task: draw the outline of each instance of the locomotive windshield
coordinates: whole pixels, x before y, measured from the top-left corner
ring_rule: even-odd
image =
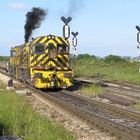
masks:
[[[44,45],[40,44],[36,44],[33,48],[33,52],[38,53],[44,53],[45,47]]]
[[[44,52],[44,46],[42,45],[36,45],[35,47],[35,51],[39,53],[40,53]]]
[[[57,54],[56,47],[51,43],[48,45],[49,53],[50,58],[56,58]]]
[[[67,46],[62,45],[58,45],[58,53],[68,53],[69,51],[69,47]]]

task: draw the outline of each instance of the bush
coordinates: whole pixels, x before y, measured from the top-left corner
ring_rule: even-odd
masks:
[[[88,59],[92,58],[95,59],[96,57],[97,56],[86,54],[79,54],[77,57],[78,61],[80,59]]]
[[[119,56],[112,55],[108,55],[110,56],[105,57],[105,62],[109,63],[114,62],[125,62],[126,60]]]

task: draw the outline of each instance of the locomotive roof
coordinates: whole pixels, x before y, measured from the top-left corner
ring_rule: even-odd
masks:
[[[19,46],[15,46],[15,48],[21,48],[25,45],[17,45]]]
[[[12,48],[21,48],[25,46],[26,45],[30,45],[31,43],[31,41],[24,44],[15,46]]]
[[[32,39],[31,45],[39,43],[44,44],[42,43],[46,43],[50,40],[54,41],[56,44],[62,44],[68,46],[69,44],[69,42],[66,38],[58,36],[52,35],[49,35],[45,36],[40,36],[36,38],[33,40]]]
[[[51,35],[41,36],[39,36],[35,38],[32,38],[32,42],[33,41],[38,38],[42,38],[47,37],[51,39],[58,37],[58,38],[62,38],[66,40],[67,40],[67,39],[61,36],[57,36],[53,35],[49,34]]]
[[[45,38],[48,38],[45,40],[49,41],[47,40],[53,40],[58,44],[62,44],[68,46],[69,46],[69,42],[66,38],[58,36],[52,35],[49,35],[45,36],[41,36],[34,38],[36,39],[31,39],[33,40],[21,45],[15,46],[12,48],[21,48],[25,46],[26,45],[30,45],[34,44],[39,43]],[[46,41],[43,42],[46,43]],[[58,41],[59,39],[59,43]]]

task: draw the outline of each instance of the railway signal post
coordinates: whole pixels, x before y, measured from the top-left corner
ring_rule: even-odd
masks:
[[[139,56],[138,60],[139,62],[139,74],[140,72],[140,28],[137,24],[136,29],[138,30],[137,37],[138,46],[137,47],[139,50],[138,54]]]
[[[68,39],[70,36],[70,28],[68,24],[72,19],[71,17],[66,18],[62,16],[61,19],[63,21],[65,25],[63,27],[63,34],[64,38]]]
[[[70,33],[73,35],[72,44],[74,48],[73,49],[74,53],[73,51],[74,59],[74,67],[76,63],[76,53],[77,39],[77,35],[80,33],[77,32],[73,33],[75,32]],[[75,70],[74,69],[74,71],[75,71]]]
[[[73,35],[72,44],[74,48],[74,58],[76,58],[76,52],[77,40],[77,35],[80,33],[76,32],[77,33],[72,32],[71,34]]]

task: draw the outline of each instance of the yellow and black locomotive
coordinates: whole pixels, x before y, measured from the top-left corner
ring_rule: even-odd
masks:
[[[52,88],[64,88],[71,87],[73,84],[73,78],[74,74],[73,70],[71,66],[70,53],[70,45],[68,39],[70,35],[70,29],[68,25],[71,19],[70,17],[66,19],[66,18],[63,17],[61,18],[65,25],[63,28],[63,37],[53,36],[55,35],[41,36],[36,38],[31,41],[19,46],[12,47],[11,50],[11,54],[9,68],[9,73],[17,79],[18,79],[37,88],[41,89]]]
[[[60,88],[64,88],[72,86],[73,82],[73,71],[70,64],[70,60],[69,53],[70,50],[69,45],[70,47],[68,40],[62,37],[52,36],[54,35],[48,35],[50,36],[46,36],[38,37],[32,41],[25,44],[26,45],[17,46],[13,48],[11,48],[11,54],[9,70],[10,74],[17,78],[18,79],[30,84],[31,84],[37,88],[55,88],[53,87]]]
[[[62,37],[58,37],[51,35],[47,36],[38,37],[31,42],[26,43],[25,45],[17,46],[13,48],[11,48],[11,54],[9,70],[11,75],[13,75],[18,79],[26,82],[30,84],[31,84],[37,88],[55,88],[53,87],[59,88],[63,88],[72,86],[73,80],[73,71],[70,64],[70,60],[69,53],[70,49],[69,48],[69,44],[68,40]]]

